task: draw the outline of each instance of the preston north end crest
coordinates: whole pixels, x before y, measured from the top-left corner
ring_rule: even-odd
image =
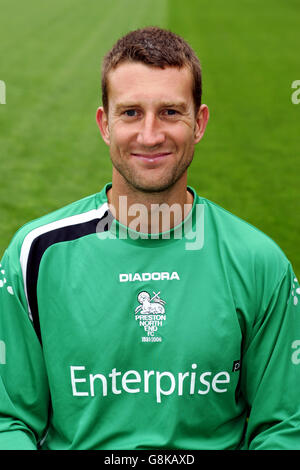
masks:
[[[153,292],[152,296],[146,291],[142,291],[138,294],[137,298],[139,305],[135,309],[135,319],[144,330],[145,334],[142,338],[142,342],[161,342],[162,340],[161,336],[159,336],[159,329],[163,324],[166,319],[165,308],[166,302],[160,298],[160,292]]]

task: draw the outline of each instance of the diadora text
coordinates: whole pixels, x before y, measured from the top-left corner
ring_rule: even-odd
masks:
[[[165,272],[153,272],[151,273],[123,273],[119,274],[119,281],[122,282],[148,281],[151,280],[180,280],[180,278],[177,272],[171,272],[173,273]]]

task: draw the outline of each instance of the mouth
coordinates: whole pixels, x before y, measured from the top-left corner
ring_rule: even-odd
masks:
[[[149,163],[152,163],[160,161],[165,158],[172,154],[170,153],[172,152],[161,152],[157,153],[148,154],[140,153],[131,153],[131,156],[139,159]]]

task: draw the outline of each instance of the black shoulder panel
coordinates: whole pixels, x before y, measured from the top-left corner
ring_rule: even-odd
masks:
[[[29,251],[26,275],[26,285],[28,301],[30,308],[34,327],[37,335],[42,344],[38,309],[37,292],[37,285],[40,263],[44,253],[51,245],[62,242],[70,241],[92,234],[92,233],[108,231],[112,222],[113,218],[112,214],[107,210],[102,217],[88,221],[72,225],[61,227],[42,234],[36,237],[32,243]]]

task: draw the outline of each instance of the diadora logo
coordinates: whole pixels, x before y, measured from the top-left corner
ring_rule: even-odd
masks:
[[[7,284],[6,274],[0,262],[0,288],[6,288],[7,292],[12,295],[14,295],[13,289],[12,286],[8,285]]]
[[[298,304],[300,293],[300,289],[298,281],[299,280],[295,277],[294,279],[292,293],[293,300],[293,304],[296,306]]]
[[[167,272],[137,273],[120,273],[119,276],[119,281],[122,282],[132,282],[139,281],[141,282],[153,280],[180,280],[180,278],[177,272],[176,271],[171,273]]]
[[[139,325],[143,327],[146,334],[148,335],[142,337],[142,342],[161,342],[162,340],[161,336],[157,336],[158,328],[162,326],[164,321],[166,320],[165,310],[165,306],[166,302],[160,298],[160,292],[157,293],[153,292],[154,295],[151,297],[147,291],[141,291],[138,295],[137,299],[140,305],[135,308],[135,320],[139,322]]]

